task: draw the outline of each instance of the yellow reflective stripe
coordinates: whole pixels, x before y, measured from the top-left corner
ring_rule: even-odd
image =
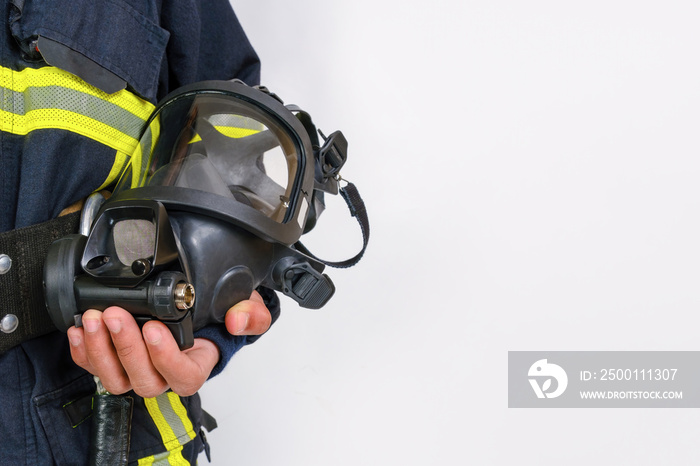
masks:
[[[100,189],[115,180],[129,156],[137,145],[143,126],[155,107],[149,102],[126,90],[108,94],[86,83],[74,75],[58,68],[48,66],[37,69],[27,68],[19,72],[0,66],[0,130],[17,135],[24,135],[38,129],[60,129],[79,134],[116,150],[115,163],[107,179]]]
[[[137,144],[138,139],[125,134],[117,129],[92,119],[69,111],[54,109],[42,109],[31,111],[24,115],[11,114],[11,112],[2,111],[2,121],[11,120],[10,126],[3,125],[1,130],[18,135],[26,135],[32,131],[40,129],[61,129],[76,133],[96,141],[121,152],[130,153]]]
[[[261,131],[257,129],[240,128],[238,127],[233,127],[215,126],[216,129],[222,134],[228,137],[233,138],[241,138],[255,134],[259,133]]]
[[[140,186],[140,179],[142,175],[142,171],[145,175],[145,170],[141,168],[144,160],[143,153],[143,143],[138,144],[133,152],[131,160],[131,188],[135,188]]]
[[[160,434],[163,444],[168,452],[168,464],[189,464],[182,456],[182,445],[194,439],[196,435],[194,428],[188,416],[185,408],[179,396],[172,392],[168,392],[153,398],[145,398],[144,400],[146,407]],[[156,460],[161,455],[155,455]]]
[[[104,189],[115,181],[122,171],[126,164],[129,160],[129,156],[123,152],[117,151],[114,163],[111,170],[106,179],[101,186],[94,191],[99,191]],[[139,147],[137,144],[137,148]]]
[[[133,152],[131,160],[131,178],[132,182],[131,187],[136,188],[144,185],[147,173],[146,169],[150,163],[150,159],[157,141],[160,136],[160,117],[156,117],[152,121],[144,133],[139,143]],[[143,157],[145,153],[148,157]]]
[[[230,138],[243,138],[258,133],[262,130],[237,127],[223,126],[214,126],[215,129],[220,133]],[[199,135],[195,135],[189,143],[201,141],[201,137]]]
[[[69,130],[93,139],[122,152],[131,153],[136,144],[143,124],[155,108],[151,103],[140,98],[126,89],[109,95],[71,74],[54,67],[46,67],[37,69],[28,68],[18,72],[5,68],[0,68],[0,85],[3,89],[0,107],[4,113],[0,119],[3,124],[2,130],[16,134],[24,135],[33,130],[43,128],[55,128]]]
[[[140,466],[164,466],[168,465],[177,466],[190,466],[190,464],[182,455],[182,451],[183,447],[182,446],[171,452],[166,452],[139,459],[137,464]]]
[[[121,107],[137,115],[144,110],[143,103],[151,104],[132,93],[122,90],[112,94],[108,94],[95,87],[88,84],[73,74],[56,67],[48,66],[40,68],[26,68],[21,71],[15,71],[9,68],[1,67],[0,86],[19,92],[24,92],[27,88],[34,87],[58,86],[92,95]],[[141,113],[142,118],[148,118],[152,109],[145,114]]]

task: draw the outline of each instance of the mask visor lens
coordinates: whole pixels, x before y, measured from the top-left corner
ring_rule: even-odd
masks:
[[[163,107],[162,111],[152,120],[132,158],[130,167],[120,181],[117,190],[146,186],[173,186],[209,192],[248,206],[281,224],[289,220],[290,204],[295,195],[294,188],[299,165],[297,147],[289,133],[271,116],[252,104],[225,94],[203,93],[184,96]]]

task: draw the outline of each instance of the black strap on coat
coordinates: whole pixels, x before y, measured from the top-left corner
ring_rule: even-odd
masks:
[[[90,460],[90,466],[120,466],[128,464],[130,445],[131,424],[134,402],[132,397],[107,394],[94,394],[93,417],[91,435]]]
[[[80,221],[80,211],[36,225],[0,233],[0,255],[9,256],[5,260],[10,266],[8,271],[6,266],[0,276],[0,320],[11,314],[17,317],[17,328],[6,334],[7,328],[0,332],[0,354],[25,341],[51,332],[56,330],[46,309],[43,287],[43,267],[45,258],[52,242],[68,234],[77,232]]]

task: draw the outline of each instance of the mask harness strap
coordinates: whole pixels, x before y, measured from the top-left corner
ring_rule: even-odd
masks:
[[[360,226],[363,238],[363,245],[361,251],[356,255],[348,260],[337,262],[327,261],[319,258],[313,254],[299,241],[294,245],[297,250],[318,261],[328,266],[336,268],[350,268],[359,262],[363,256],[369,242],[370,232],[369,220],[365,205],[355,185],[347,180],[343,180],[339,173],[347,158],[347,141],[340,131],[333,132],[327,138],[321,131],[317,129],[309,114],[295,105],[287,105],[288,109],[293,112],[305,128],[310,138],[314,151],[316,162],[315,178],[317,191],[335,193],[337,192],[340,181],[344,181],[348,184],[339,190],[349,209],[352,216],[356,218]],[[321,145],[318,137],[319,133],[325,141]]]
[[[363,256],[368,244],[370,235],[370,228],[368,216],[365,205],[356,187],[353,183],[348,182],[346,186],[340,189],[340,194],[346,202],[352,216],[356,218],[361,228],[363,239],[363,245],[361,251],[353,257],[344,261],[336,262],[327,261],[319,258],[313,254],[300,242],[296,243],[295,248],[301,252],[328,266],[336,268],[348,268],[353,266],[359,262]]]
[[[362,249],[352,258],[338,262],[326,261],[315,256],[299,241],[293,246],[300,252],[328,266],[343,269],[350,267],[358,263],[364,254],[369,242],[369,220],[363,199],[354,184],[340,177],[340,171],[347,159],[348,142],[340,131],[335,131],[326,137],[321,131],[317,129],[309,114],[295,105],[287,105],[288,109],[296,114],[297,119],[301,122],[309,136],[314,150],[314,157],[316,161],[316,170],[315,174],[316,190],[321,195],[323,191],[335,194],[338,190],[338,185],[342,180],[348,184],[339,191],[350,211],[350,215],[356,218],[362,232]],[[323,139],[322,145],[318,138],[319,133]]]

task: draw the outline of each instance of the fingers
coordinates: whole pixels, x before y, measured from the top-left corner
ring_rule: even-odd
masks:
[[[99,377],[105,389],[114,394],[122,394],[133,389],[138,395],[146,397],[156,396],[167,390],[168,386],[151,362],[139,328],[132,316],[127,311],[113,306],[104,311],[88,310],[82,316],[83,328],[70,328],[68,334],[71,344],[71,354],[74,361],[82,368]]]
[[[137,394],[144,397],[152,397],[160,394],[167,390],[168,384],[151,362],[148,350],[142,336],[141,331],[132,315],[123,309],[116,307],[112,307],[105,310],[102,316],[104,326],[108,328],[113,346],[118,359],[127,377],[126,381]],[[102,383],[109,391],[108,382],[103,379]],[[120,384],[125,381],[119,380]],[[83,322],[85,326],[85,316]]]
[[[180,351],[174,338],[165,325],[156,321],[152,321],[145,324],[143,328],[143,333],[151,360],[156,369],[174,392],[181,396],[190,396],[197,392],[207,379],[219,359],[219,351],[215,344],[208,340],[198,338],[194,340],[194,346],[188,350]]]
[[[76,364],[91,373],[100,377],[102,384],[110,393],[121,394],[133,389],[139,395],[145,397],[157,396],[169,388],[181,396],[190,396],[200,389],[219,360],[219,350],[215,344],[206,339],[195,339],[195,346],[185,351],[180,351],[174,338],[165,325],[157,321],[147,322],[141,330],[131,314],[119,307],[111,307],[104,311],[88,310],[82,316],[83,327],[68,329],[71,355]],[[242,301],[230,308],[225,317],[225,325],[229,333],[236,335],[258,335],[267,331],[271,324],[271,315],[259,293],[254,291],[249,300]]]
[[[82,326],[81,328],[71,327],[67,332],[70,343],[70,350],[73,361],[79,366],[91,373],[95,373],[94,369],[88,360],[84,342],[84,332]]]
[[[264,302],[263,299],[257,291],[254,290],[249,300],[245,300],[238,303],[228,310],[225,319],[225,324],[228,332],[233,335],[259,335],[266,332],[269,328],[271,324],[271,315]]]
[[[102,312],[90,310],[83,314],[83,328],[70,328],[68,333],[71,343],[71,353],[74,360],[79,366],[100,377],[105,388],[112,393],[120,394],[132,389],[129,380],[113,345],[109,331],[102,321]]]
[[[83,314],[83,328],[72,327],[68,332],[71,354],[76,364],[91,373],[100,377],[101,382],[110,393],[121,394],[133,389],[135,393],[143,397],[155,397],[170,388],[180,396],[190,396],[200,389],[219,359],[219,349],[210,341],[196,338],[194,347],[181,352],[172,334],[161,322],[153,321],[145,324],[142,332],[131,315],[121,308],[113,307],[102,312],[90,310]]]

